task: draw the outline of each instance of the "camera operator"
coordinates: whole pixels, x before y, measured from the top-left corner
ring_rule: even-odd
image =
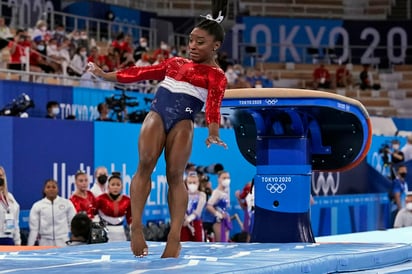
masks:
[[[65,243],[70,246],[88,244],[91,230],[91,226],[92,222],[88,216],[86,214],[82,213],[77,213],[73,218],[71,222],[71,233],[70,240]]]
[[[99,103],[97,107],[97,110],[99,114],[99,117],[95,120],[98,121],[108,121],[113,122],[114,120],[109,117],[108,118],[109,111],[109,107],[107,103]]]
[[[81,212],[76,214],[73,218],[71,222],[71,228],[70,226],[71,233],[70,240],[65,243],[69,246],[82,245],[88,244],[103,243],[108,241],[106,228],[100,223],[94,223],[85,213]]]
[[[47,114],[46,114],[45,118],[52,119],[57,119],[57,115],[61,114],[60,113],[59,103],[56,101],[48,101],[46,105]]]
[[[122,122],[126,121],[127,116],[127,107],[134,107],[139,105],[139,101],[136,101],[136,97],[131,97],[127,96],[124,89],[120,95],[112,95],[111,97],[107,97],[106,96],[105,101],[109,109],[116,113],[117,119],[117,121]]]

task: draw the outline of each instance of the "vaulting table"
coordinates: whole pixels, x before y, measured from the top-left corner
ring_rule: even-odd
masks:
[[[235,132],[236,140],[242,155],[252,164],[256,166],[256,174],[254,178],[255,203],[254,220],[252,225],[251,242],[271,243],[315,242],[310,221],[310,188],[312,171],[340,171],[352,168],[364,159],[370,146],[372,135],[371,121],[366,109],[359,101],[330,92],[313,90],[280,88],[250,88],[246,89],[232,89],[226,90],[222,106],[222,113],[230,118]]]

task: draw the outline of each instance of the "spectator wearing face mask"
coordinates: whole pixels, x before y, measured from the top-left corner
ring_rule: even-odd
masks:
[[[228,65],[227,68],[226,72],[225,70],[225,75],[227,79],[228,85],[230,87],[232,87],[235,83],[238,77],[238,75],[234,70],[232,65]]]
[[[69,65],[67,69],[67,73],[72,76],[75,76],[80,77],[86,72],[87,68],[87,59],[88,61],[87,52],[87,48],[83,46],[82,46],[77,49],[76,53],[71,60]]]
[[[48,30],[48,26],[46,21],[42,20],[38,20],[36,23],[36,24],[31,36],[32,36],[32,40],[38,39],[39,38],[47,43],[51,36]]]
[[[201,217],[203,211],[206,203],[206,194],[199,190],[200,181],[198,175],[196,171],[189,171],[185,180],[188,191],[188,205],[185,213],[185,217],[183,225],[181,232],[181,241],[193,241],[202,242],[204,241],[203,232],[203,227]]]
[[[52,119],[56,119],[60,112],[60,110],[58,102],[54,101],[49,101],[46,106],[47,110],[46,118]]]
[[[155,50],[153,54],[153,58],[154,60],[158,60],[159,55],[161,55],[165,61],[167,59],[171,56],[170,55],[169,47],[166,42],[162,41],[161,40],[160,46],[159,48]]]
[[[95,180],[93,185],[91,189],[89,190],[95,195],[93,196],[97,197],[102,194],[107,192],[107,186],[108,172],[107,168],[103,166],[100,166],[96,168],[94,176]]]
[[[214,237],[214,241],[219,242],[228,242],[229,238],[229,233],[232,227],[230,216],[228,210],[230,203],[230,176],[229,172],[223,170],[218,172],[218,186],[213,191],[211,196],[207,202],[206,209],[203,219],[204,226],[209,236],[213,231]]]
[[[408,191],[408,185],[406,181],[407,171],[407,167],[404,165],[399,165],[397,171],[397,175],[395,179],[393,181],[391,194],[392,198],[392,223],[393,223],[397,214],[401,209],[406,207],[406,194]]]
[[[412,192],[408,192],[405,202],[405,207],[400,210],[396,216],[394,224],[394,228],[396,228],[412,226]]]
[[[148,52],[149,51],[148,42],[146,37],[140,37],[139,41],[139,45],[134,49],[133,56],[134,60],[137,61],[141,59],[143,54]]]

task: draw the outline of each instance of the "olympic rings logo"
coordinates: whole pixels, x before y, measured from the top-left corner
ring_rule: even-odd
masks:
[[[286,188],[286,184],[282,183],[278,184],[279,183],[275,183],[273,184],[269,183],[266,185],[266,189],[272,194],[277,193],[281,193],[285,191],[287,187]]]
[[[278,101],[278,99],[266,99],[265,102],[269,105],[273,105],[277,103]]]

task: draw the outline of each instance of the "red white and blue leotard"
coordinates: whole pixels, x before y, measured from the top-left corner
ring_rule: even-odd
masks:
[[[190,119],[193,121],[196,114],[201,111],[206,101],[205,111],[207,124],[214,122],[219,124],[220,120],[220,108],[227,82],[224,72],[219,68],[203,64],[199,64],[187,59],[179,57],[175,57],[166,60],[158,65],[143,67],[131,67],[117,72],[117,81],[123,83],[130,83],[145,80],[157,80],[162,81],[157,91],[151,107],[152,110],[157,112],[161,116],[164,123],[165,131],[169,132],[172,127],[179,121],[185,119]]]

